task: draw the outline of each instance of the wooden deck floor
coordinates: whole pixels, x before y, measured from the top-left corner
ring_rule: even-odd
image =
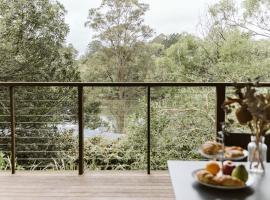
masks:
[[[83,176],[78,176],[76,172],[18,172],[14,175],[4,172],[0,172],[0,200],[30,200],[34,199],[41,200],[78,200],[76,199],[85,200],[155,200],[170,200],[174,199],[174,196],[168,171],[154,172],[150,175],[148,175],[144,172],[132,171],[101,171],[97,172],[86,172]]]

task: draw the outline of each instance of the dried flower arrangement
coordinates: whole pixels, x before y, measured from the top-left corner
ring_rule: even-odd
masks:
[[[235,114],[238,122],[242,125],[246,125],[250,128],[252,133],[256,136],[256,153],[260,154],[258,156],[257,165],[261,164],[262,169],[264,170],[264,165],[262,159],[261,153],[259,153],[259,145],[261,136],[265,136],[265,135],[270,128],[270,95],[268,92],[267,94],[259,93],[256,88],[259,84],[257,81],[256,83],[252,83],[242,86],[235,86],[236,90],[235,91],[237,97],[233,98],[228,97],[224,102],[223,106],[225,110],[225,112],[232,109],[229,108],[231,104],[237,103],[240,106],[235,110]]]

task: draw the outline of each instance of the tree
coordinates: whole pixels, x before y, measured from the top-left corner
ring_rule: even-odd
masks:
[[[183,34],[186,34],[184,33],[182,34],[178,33],[174,33],[172,34],[167,35],[163,34],[160,34],[151,41],[153,43],[158,43],[164,45],[165,50],[166,49],[170,47],[170,46],[174,44],[180,39]]]
[[[52,2],[48,0],[22,0],[18,1],[0,0],[0,64],[1,62],[0,77],[0,81],[80,81],[79,73],[75,59],[76,52],[72,46],[65,45],[65,38],[69,29],[64,20],[65,11],[63,6],[57,2]],[[59,159],[59,153],[61,145],[58,141],[61,135],[57,128],[58,125],[66,120],[72,121],[76,121],[76,104],[72,104],[75,100],[77,91],[70,88],[43,88],[35,87],[33,88],[15,88],[17,123],[17,148],[18,164],[30,167],[34,164],[41,167],[53,161],[51,160],[35,160],[35,158],[55,158]],[[1,121],[8,121],[9,110],[7,109],[8,105],[8,97],[5,88],[1,88]],[[1,124],[2,136],[8,136],[4,131],[9,128],[9,124]],[[6,144],[10,140],[1,141]],[[1,149],[5,151],[9,149]]]
[[[0,76],[2,81],[61,81],[68,80],[70,81],[79,79],[78,73],[74,67],[74,50],[70,47],[66,47],[64,44],[65,38],[69,30],[64,21],[64,17],[65,11],[62,5],[58,2],[52,3],[48,0],[37,0],[31,1],[27,0],[13,1],[1,0],[0,3],[0,25],[1,29],[0,36],[0,50],[1,74]],[[59,74],[67,75],[65,76],[59,77]]]
[[[270,52],[268,46],[270,41],[266,40],[253,40],[250,34],[244,33],[238,30],[232,30],[224,33],[225,40],[221,42],[218,48],[219,55],[216,63],[212,65],[209,71],[212,77],[212,81],[237,82],[245,82],[248,78],[253,79],[260,76],[262,81],[269,81],[269,75],[270,71],[269,66],[269,60],[268,56]],[[214,46],[211,47],[211,42],[207,46],[209,47],[208,50],[214,56],[213,50]]]
[[[269,22],[269,13],[267,9],[262,12],[265,8],[269,7],[269,1],[251,0],[242,0],[240,3],[232,0],[222,0],[218,3],[210,6],[201,30],[203,31],[204,41],[202,47],[206,54],[209,65],[209,74],[211,78],[211,81],[247,81],[247,77],[252,78],[262,76],[262,80],[269,80],[267,63],[268,61],[267,55],[269,54],[269,50],[264,44],[268,43],[269,34],[270,32],[267,32],[267,25]]]
[[[159,56],[155,58],[155,68],[149,73],[151,76],[151,80],[168,81],[184,82],[187,81],[206,81],[208,78],[208,62],[204,51],[202,47],[203,40],[190,34],[184,33],[180,34],[172,34],[168,36],[164,36],[165,39],[161,42],[157,43],[163,43],[163,47],[162,51]],[[153,40],[157,42],[157,39]]]
[[[151,37],[153,32],[151,28],[144,24],[143,16],[148,9],[148,5],[138,2],[138,0],[103,0],[100,7],[90,9],[88,18],[86,25],[96,32],[95,38],[102,47],[98,52],[92,53],[88,56],[91,64],[86,65],[89,76],[87,80],[94,81],[126,82],[133,81],[144,81],[151,62],[151,58],[149,61],[149,56],[145,42]],[[116,100],[116,108],[112,113],[116,118],[118,131],[123,132],[125,116],[130,110],[131,106],[129,100],[137,96],[137,90],[127,90],[127,88],[119,88],[115,90],[110,90],[108,98]],[[94,77],[90,75],[94,71]]]
[[[221,0],[220,2],[211,7],[209,11],[213,18],[215,22],[214,23],[222,25],[224,27],[236,27],[251,34],[251,35],[269,38],[270,36],[270,15],[269,11],[270,7],[270,2],[267,0],[242,0],[240,3],[233,0]]]

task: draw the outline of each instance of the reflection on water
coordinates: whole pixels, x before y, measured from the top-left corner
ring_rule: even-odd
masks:
[[[99,136],[104,137],[110,139],[116,139],[120,138],[124,136],[124,134],[121,134],[109,131],[107,127],[99,127],[95,129],[84,128],[84,137],[86,138]],[[78,125],[72,124],[61,124],[57,126],[57,127],[60,132],[72,131],[75,137],[76,136],[78,135]]]

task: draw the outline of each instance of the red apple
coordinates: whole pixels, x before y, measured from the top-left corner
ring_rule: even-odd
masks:
[[[224,175],[231,175],[233,170],[236,166],[233,162],[228,160],[229,161],[224,161],[223,165],[223,169],[222,170]]]

